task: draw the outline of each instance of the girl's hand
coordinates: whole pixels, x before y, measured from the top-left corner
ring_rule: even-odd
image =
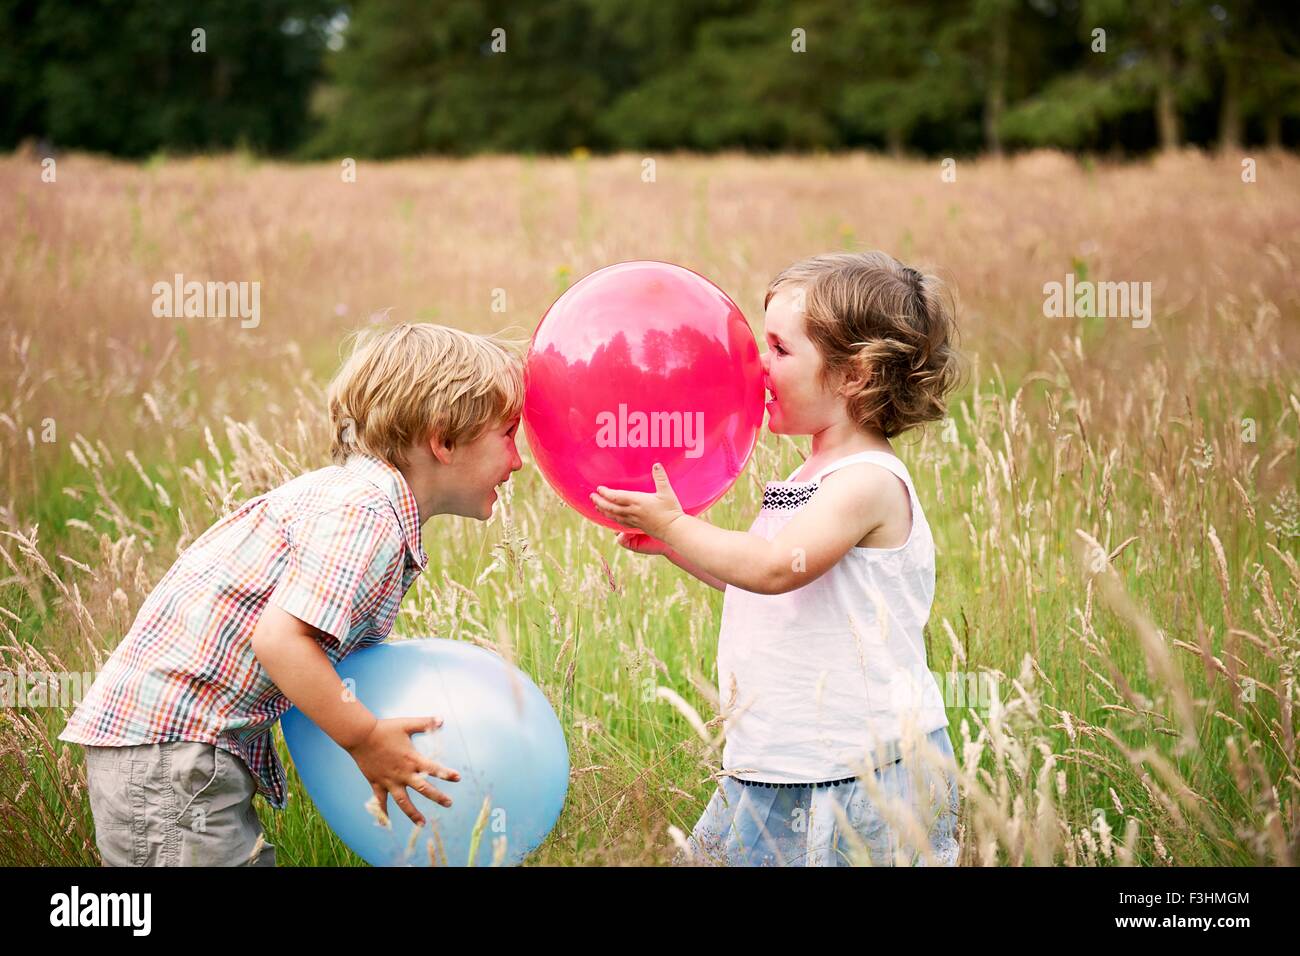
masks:
[[[617,536],[618,544],[626,549],[640,554],[651,555],[665,555],[669,549],[664,543],[644,533],[637,533],[619,532]]]
[[[684,512],[661,464],[656,462],[651,473],[657,490],[653,493],[647,493],[610,489],[602,485],[590,496],[597,510],[609,518],[627,527],[642,531],[661,541],[668,527],[678,518],[683,516]]]

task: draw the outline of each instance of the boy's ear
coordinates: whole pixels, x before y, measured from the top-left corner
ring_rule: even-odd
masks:
[[[441,464],[450,465],[454,454],[453,446],[445,442],[441,436],[434,433],[427,438],[427,443],[431,452]]]

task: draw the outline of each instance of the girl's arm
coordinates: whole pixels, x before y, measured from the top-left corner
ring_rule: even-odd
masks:
[[[592,497],[597,509],[625,526],[637,528],[658,539],[699,571],[726,583],[755,593],[780,594],[807,585],[833,566],[860,540],[881,524],[894,475],[879,466],[863,464],[845,467],[827,476],[807,506],[770,541],[752,533],[723,530],[683,512],[660,464],[653,471],[656,493],[619,491],[602,487]]]
[[[665,557],[678,567],[710,586],[724,592],[728,583],[693,564],[672,548],[668,548],[665,552]]]
[[[648,555],[662,555],[677,566],[706,584],[719,590],[725,590],[727,584],[716,577],[703,571],[663,543],[643,533],[631,533],[619,532],[617,539],[621,546],[636,553]]]

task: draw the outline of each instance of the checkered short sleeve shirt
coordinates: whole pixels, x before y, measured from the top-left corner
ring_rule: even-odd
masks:
[[[122,746],[177,740],[201,741],[221,747],[242,758],[258,782],[258,789],[277,810],[286,804],[286,778],[270,733],[274,723],[292,706],[253,655],[250,636],[269,602],[320,630],[322,648],[334,665],[352,651],[384,640],[391,631],[401,599],[428,562],[421,543],[418,505],[402,473],[379,458],[357,454],[345,464],[308,473],[247,502],[212,526],[186,549],[148,597],[132,625],[58,738],[85,745]]]

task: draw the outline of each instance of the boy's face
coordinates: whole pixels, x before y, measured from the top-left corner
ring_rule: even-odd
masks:
[[[490,426],[472,441],[464,443],[456,449],[452,462],[451,483],[456,490],[455,500],[452,504],[452,513],[483,520],[490,519],[497,496],[496,487],[509,479],[512,473],[523,467],[515,442],[520,418],[516,418]]]
[[[771,394],[766,404],[769,430],[778,434],[813,434],[822,430],[834,420],[838,402],[843,403],[822,382],[823,359],[815,344],[806,335],[802,305],[804,297],[799,287],[784,286],[772,298],[765,311],[764,330],[767,349],[761,357],[766,387]]]

